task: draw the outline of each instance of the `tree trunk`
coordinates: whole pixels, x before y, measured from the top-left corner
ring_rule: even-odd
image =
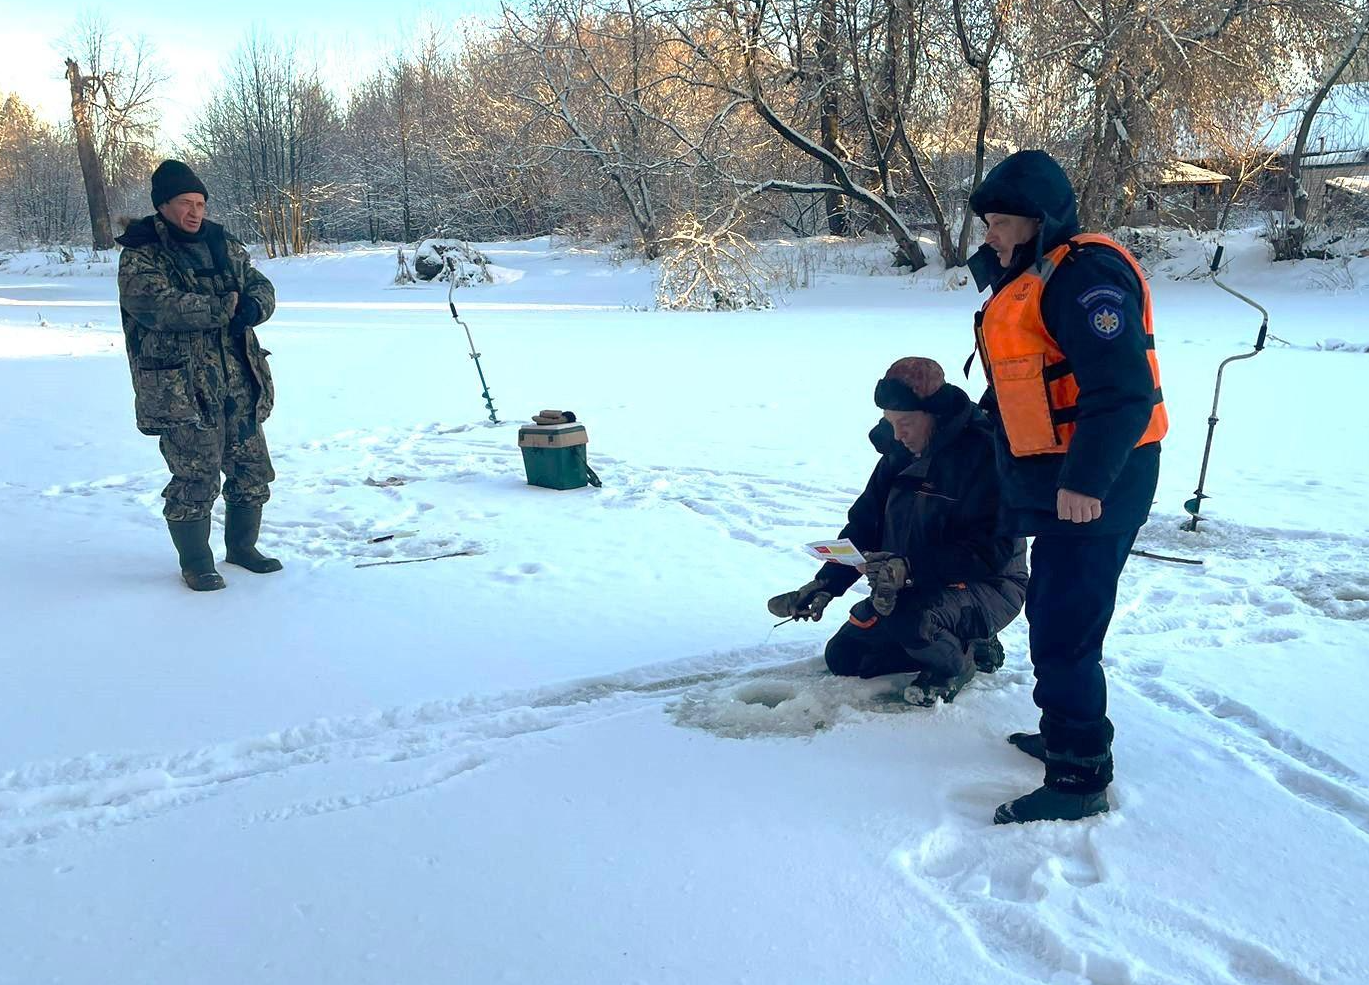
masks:
[[[990,86],[991,82],[989,59],[985,58],[979,66],[980,103],[976,140],[974,173],[970,191],[977,189],[983,178],[987,147],[986,142],[986,135],[991,116]],[[958,244],[958,253],[954,260],[956,266],[965,264],[969,255],[969,246],[974,217],[967,205],[961,227]],[[951,259],[947,258],[947,267],[952,265]]]
[[[85,93],[85,79],[76,60],[66,59],[67,75],[70,84],[72,117],[86,193],[94,248],[103,250],[113,248],[114,244],[102,166],[96,151]]]
[[[404,241],[409,242],[415,239],[411,202],[410,180],[411,168],[411,156],[409,146],[409,124],[407,83],[407,68],[402,68],[397,81],[397,110],[401,172],[401,198],[403,233]]]
[[[820,70],[819,75],[821,107],[820,116],[821,146],[834,157],[840,157],[840,132],[839,71],[837,36],[838,24],[836,0],[822,0],[818,37],[816,47]],[[843,195],[830,190],[826,195],[826,210],[829,233],[838,236],[846,236],[849,228]],[[823,165],[824,184],[836,184],[836,173],[829,165]]]
[[[1302,182],[1302,160],[1315,116],[1330,91],[1353,60],[1369,29],[1369,8],[1367,8],[1341,55],[1326,73],[1304,112],[1291,155],[1288,171],[1288,193],[1292,203],[1293,219],[1286,230],[1285,242],[1276,245],[1276,259],[1291,259],[1303,256],[1308,208],[1308,193]]]
[[[933,221],[938,237],[938,245],[943,258],[943,264],[948,267],[960,265],[954,261],[955,250],[948,221],[940,201],[918,158],[916,149],[908,135],[901,114],[896,121],[896,134],[902,146],[915,180],[933,216]]]

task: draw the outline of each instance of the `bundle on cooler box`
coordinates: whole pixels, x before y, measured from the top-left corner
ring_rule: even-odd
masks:
[[[528,484],[559,490],[580,488],[591,483],[598,487],[599,481],[587,461],[588,436],[585,426],[577,421],[575,413],[552,410],[544,410],[533,418],[534,424],[520,427],[518,442],[522,452]]]

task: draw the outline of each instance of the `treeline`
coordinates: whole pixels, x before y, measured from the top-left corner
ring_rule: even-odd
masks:
[[[982,0],[532,0],[485,24],[428,29],[362,83],[343,93],[286,42],[255,33],[241,45],[176,151],[190,160],[211,187],[213,213],[274,254],[298,253],[323,240],[414,240],[432,234],[473,239],[525,236],[556,230],[629,236],[644,255],[654,257],[681,223],[791,234],[880,232],[894,237],[900,263],[922,265],[919,233],[930,229],[947,261],[959,262],[975,244],[964,201],[990,165],[1016,147],[1042,147],[1066,162],[1079,189],[1082,220],[1094,229],[1116,226],[1175,158],[1230,163],[1228,196],[1248,190],[1252,162],[1273,162],[1263,131],[1268,111],[1337,81],[1361,77],[1369,0],[1078,0],[1042,5]],[[0,194],[7,237],[25,241],[76,236],[80,180],[65,131],[36,122],[9,101],[0,135]],[[1290,218],[1299,204],[1296,173],[1287,187]]]

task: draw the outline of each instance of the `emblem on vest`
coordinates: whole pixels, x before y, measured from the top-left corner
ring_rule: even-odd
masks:
[[[1120,310],[1109,304],[1102,304],[1093,309],[1089,314],[1089,323],[1094,333],[1104,340],[1110,340],[1114,338],[1122,331],[1122,316]]]

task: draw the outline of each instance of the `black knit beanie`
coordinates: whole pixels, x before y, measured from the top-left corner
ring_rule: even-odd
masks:
[[[154,208],[182,194],[196,192],[209,199],[207,188],[190,167],[182,162],[175,160],[166,160],[161,163],[154,172],[151,179],[151,198]]]

